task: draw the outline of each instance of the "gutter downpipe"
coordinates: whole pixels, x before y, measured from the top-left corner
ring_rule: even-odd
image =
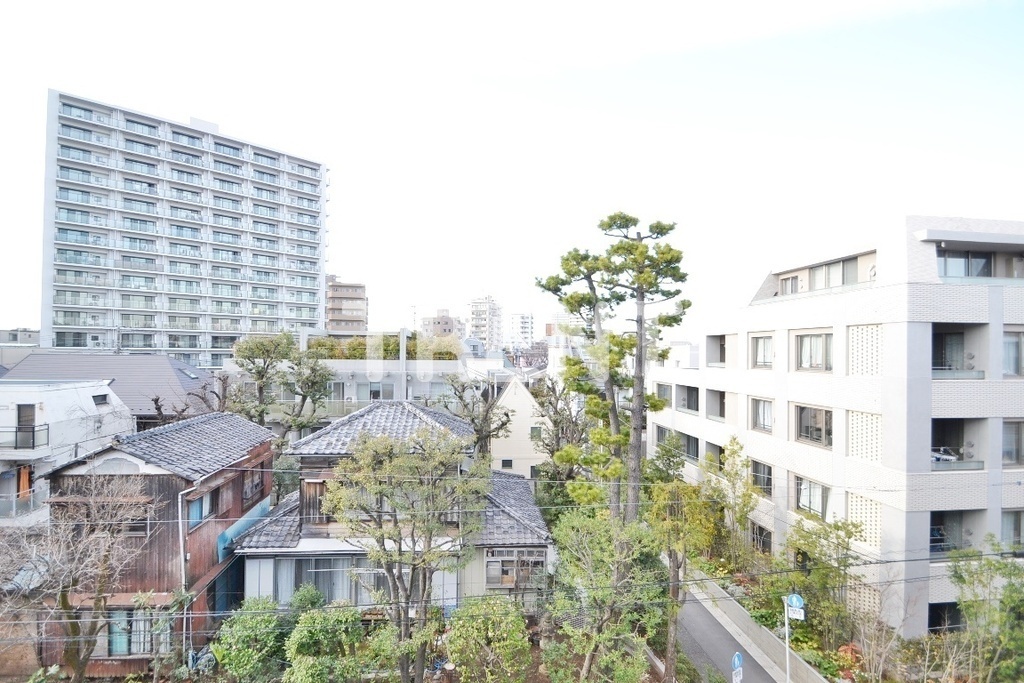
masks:
[[[186,522],[184,506],[184,496],[193,492],[198,488],[202,480],[191,487],[178,492],[178,515],[181,587],[183,593],[187,592],[187,576],[185,542],[186,538]],[[183,608],[182,621],[183,644],[187,636],[189,651],[193,649],[191,629],[190,630],[188,612],[192,603],[191,599]]]

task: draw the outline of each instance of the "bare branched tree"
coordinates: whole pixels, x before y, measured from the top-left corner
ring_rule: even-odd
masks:
[[[230,383],[230,377],[222,372],[211,380],[204,381],[197,391],[188,391],[187,395],[195,398],[210,412],[225,412],[228,406]]]
[[[492,438],[500,438],[509,435],[513,410],[498,405],[497,392],[485,383],[480,381],[462,378],[456,375],[449,375],[444,378],[447,385],[447,393],[441,398],[441,405],[451,413],[469,422],[474,430],[479,454],[490,456],[490,442]]]
[[[9,578],[2,601],[5,610],[32,609],[43,624],[44,632],[57,638],[61,663],[70,671],[72,683],[81,683],[99,637],[108,626],[109,612],[107,602],[127,570],[143,551],[148,524],[158,503],[147,496],[143,476],[87,474],[67,477],[51,483],[50,522],[44,526],[1,529],[0,534],[0,573]]]

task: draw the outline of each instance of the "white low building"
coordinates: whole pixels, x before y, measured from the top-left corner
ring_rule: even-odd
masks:
[[[676,432],[689,459],[685,474],[696,479],[700,454],[719,452],[734,434],[740,439],[763,497],[752,516],[751,540],[765,550],[781,552],[786,534],[800,518],[847,519],[862,523],[865,539],[856,547],[867,563],[860,571],[874,587],[852,592],[851,598],[878,610],[909,637],[957,620],[956,593],[947,575],[948,552],[954,548],[982,547],[988,533],[1011,545],[1021,545],[1024,508],[1024,223],[952,218],[909,217],[905,228],[867,252],[829,255],[832,259],[770,274],[746,306],[711,300],[713,287],[699,303],[723,314],[698,329],[684,324],[686,340],[673,343],[670,358],[649,372],[650,390],[670,400],[670,406],[649,416],[649,434],[655,443]]]

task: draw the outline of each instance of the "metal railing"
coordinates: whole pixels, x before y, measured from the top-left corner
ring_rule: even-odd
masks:
[[[964,449],[960,447],[939,446],[931,448],[931,468],[933,471],[954,470],[979,470],[984,469],[984,464],[983,460],[975,460],[965,457]]]
[[[49,424],[7,427],[0,427],[0,448],[17,449],[32,449],[48,445]]]
[[[12,518],[28,514],[42,507],[47,494],[43,488],[35,488],[13,494],[0,494],[0,518]]]

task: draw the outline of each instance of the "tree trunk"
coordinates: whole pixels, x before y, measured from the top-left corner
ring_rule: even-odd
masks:
[[[636,295],[636,346],[635,350],[631,409],[630,438],[626,466],[627,475],[626,496],[623,518],[627,524],[637,520],[639,513],[639,501],[643,453],[642,444],[645,397],[644,377],[645,371],[646,344],[644,315],[645,311],[645,301],[643,288],[638,288]]]
[[[669,586],[669,594],[670,602],[668,611],[667,638],[665,653],[665,675],[663,679],[664,683],[676,683],[677,635],[677,628],[680,600],[679,601],[680,589],[679,572],[680,568],[679,553],[674,548],[668,551],[670,581]]]

